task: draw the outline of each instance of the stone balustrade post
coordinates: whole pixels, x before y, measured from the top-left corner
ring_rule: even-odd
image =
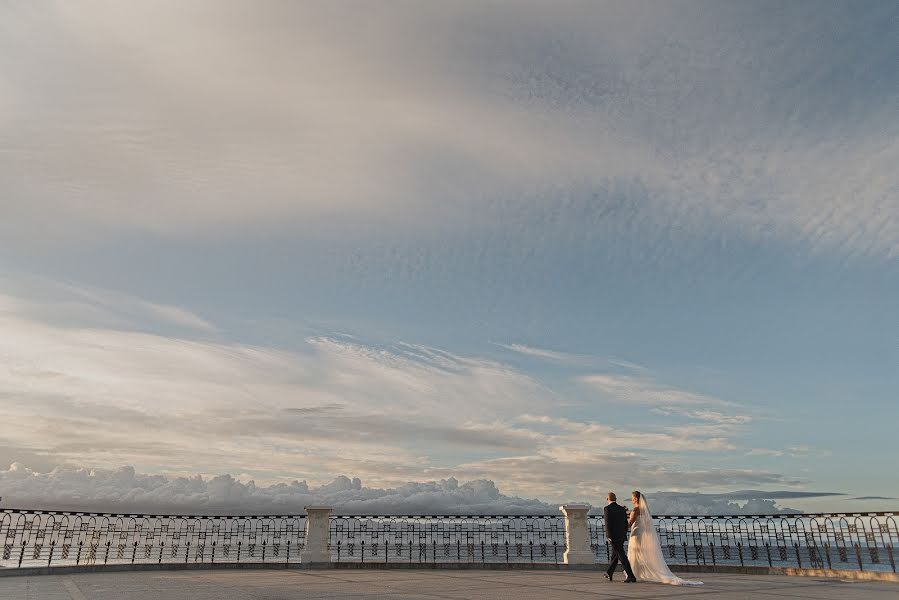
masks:
[[[334,507],[310,506],[305,508],[307,515],[305,533],[305,545],[300,557],[303,564],[331,563],[329,540],[329,519]]]
[[[594,564],[594,556],[591,549],[587,513],[592,508],[590,504],[570,503],[559,507],[565,518],[566,550],[563,556],[563,562],[570,565],[577,564]]]

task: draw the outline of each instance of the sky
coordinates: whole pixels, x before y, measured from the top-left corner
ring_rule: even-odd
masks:
[[[0,489],[4,505],[39,502],[82,507],[115,505],[266,509],[316,498],[372,510],[533,510],[567,500],[602,504],[607,490],[659,492],[673,509],[717,510],[733,499],[811,510],[895,510],[899,371],[899,47],[895,44],[896,2],[489,2],[85,1],[13,1],[0,4]]]

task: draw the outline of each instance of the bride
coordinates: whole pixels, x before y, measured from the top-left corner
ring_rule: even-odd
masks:
[[[629,519],[629,524],[631,531],[628,543],[627,555],[635,575],[638,581],[656,582],[674,585],[702,585],[701,581],[688,581],[675,576],[668,567],[663,556],[659,539],[645,497],[638,491],[633,491],[632,500],[635,507]]]

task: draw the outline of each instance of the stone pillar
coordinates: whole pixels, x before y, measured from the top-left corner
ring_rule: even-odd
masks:
[[[330,563],[329,528],[329,517],[333,509],[332,507],[310,506],[305,508],[307,515],[305,533],[305,545],[300,557],[303,564]]]
[[[594,564],[595,560],[590,544],[589,528],[587,521],[587,513],[592,507],[588,504],[572,504],[560,505],[560,509],[565,517],[566,545],[566,550],[563,556],[564,564]]]

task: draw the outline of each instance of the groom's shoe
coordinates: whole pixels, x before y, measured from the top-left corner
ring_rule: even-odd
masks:
[[[605,573],[605,578],[610,581],[614,581],[613,580],[612,574],[608,573]]]
[[[637,581],[637,579],[633,577],[632,577],[624,580],[625,583],[636,583]]]

